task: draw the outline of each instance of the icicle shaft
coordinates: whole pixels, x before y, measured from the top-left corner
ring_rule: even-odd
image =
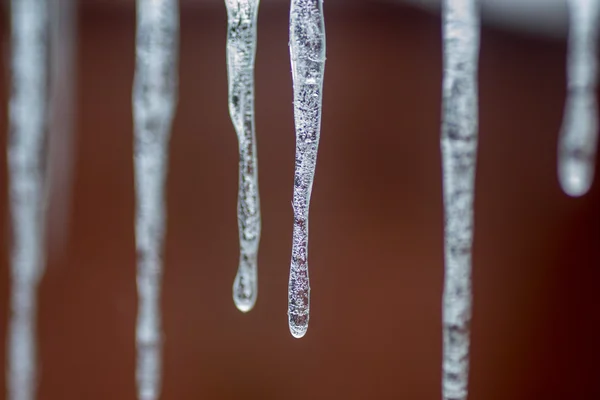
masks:
[[[225,0],[228,16],[227,53],[229,111],[238,139],[239,149],[238,223],[240,246],[240,260],[233,286],[233,296],[234,302],[239,310],[246,312],[253,308],[257,297],[257,256],[260,238],[261,224],[257,163],[254,108],[254,65],[257,37],[256,26],[259,0]]]
[[[76,70],[77,16],[77,0],[53,0],[52,5],[49,9],[50,15],[51,40],[50,47],[50,62],[51,78],[50,99],[51,117],[48,135],[48,165],[47,178],[48,201],[47,224],[48,228],[47,241],[49,256],[63,251],[68,241],[68,232],[71,202],[74,156],[75,151],[74,140],[75,116],[77,71]]]
[[[597,76],[597,60],[598,20],[600,8],[600,0],[569,0],[570,25],[569,32],[567,72],[567,99],[564,118],[559,140],[559,162],[558,169],[560,182],[564,191],[571,196],[580,196],[586,193],[593,184],[598,131]]]
[[[477,80],[479,45],[479,10],[477,0],[444,0],[443,7],[443,105],[441,145],[443,166],[443,187],[445,218],[445,274],[443,300],[443,376],[442,388],[444,400],[466,400],[468,393],[469,351],[472,300],[471,285],[471,268],[473,229],[473,206],[477,143],[478,116]]]
[[[9,204],[12,228],[12,242],[10,264],[12,281],[10,303],[11,311],[8,332],[8,359],[7,374],[8,400],[34,400],[37,384],[36,367],[36,298],[38,283],[43,273],[45,260],[43,227],[45,204],[44,197],[44,135],[46,127],[47,59],[48,48],[47,44],[48,30],[47,2],[43,0],[12,0],[11,5],[11,63],[12,83],[9,110],[8,166],[9,172]]]
[[[143,400],[154,400],[160,397],[162,339],[160,309],[160,294],[165,227],[165,184],[167,169],[170,132],[177,101],[177,66],[179,31],[178,0],[137,0],[136,70],[133,92],[133,106],[135,131],[134,158],[136,198],[136,225],[138,308],[136,340],[138,354],[137,371],[138,399]]]
[[[300,339],[307,331],[309,319],[310,292],[308,262],[308,236],[309,206],[316,164],[320,132],[322,108],[322,94],[325,60],[325,30],[322,0],[292,0],[290,15],[290,53],[292,69],[294,100],[294,111],[296,138],[295,173],[294,179],[293,202],[294,221],[293,230],[293,241],[288,294],[288,321],[291,334]]]

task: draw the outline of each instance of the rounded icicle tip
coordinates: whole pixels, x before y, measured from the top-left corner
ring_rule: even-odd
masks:
[[[298,339],[303,337],[306,333],[308,329],[308,323],[309,319],[308,314],[302,315],[288,314],[289,329],[292,336]]]
[[[568,196],[578,197],[587,193],[591,187],[594,177],[598,127],[597,102],[595,92],[582,90],[570,92],[565,107],[565,116],[559,137],[558,154],[558,179],[563,190]]]
[[[257,281],[255,273],[255,270],[248,270],[244,268],[240,268],[235,278],[232,289],[233,293],[233,301],[238,310],[244,313],[248,312],[253,309],[257,298]]]
[[[233,301],[238,310],[239,310],[244,313],[246,313],[254,308],[255,301],[251,300],[245,301],[247,300],[234,299]]]
[[[253,309],[254,306],[256,301],[255,297],[248,299],[234,297],[234,303],[238,310],[244,313],[246,313]]]
[[[590,163],[585,160],[575,158],[571,158],[562,162],[559,169],[559,181],[564,192],[571,197],[579,197],[585,195],[591,187],[594,176],[593,164]]]

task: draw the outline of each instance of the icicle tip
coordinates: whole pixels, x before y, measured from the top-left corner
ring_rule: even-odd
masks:
[[[308,329],[308,315],[299,315],[289,314],[289,329],[292,336],[297,339],[304,337]]]
[[[252,310],[254,307],[256,300],[255,298],[247,299],[240,298],[238,297],[234,297],[234,303],[237,309],[243,313],[246,313]]]
[[[254,308],[257,298],[257,291],[256,260],[249,264],[249,269],[247,263],[242,263],[238,269],[233,285],[233,300],[236,307],[241,312],[246,313]]]
[[[594,173],[592,164],[584,160],[571,157],[561,162],[559,169],[559,181],[564,192],[571,197],[579,197],[585,195],[591,188]]]

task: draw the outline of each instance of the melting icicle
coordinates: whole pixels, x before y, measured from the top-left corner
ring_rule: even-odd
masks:
[[[597,55],[598,17],[600,6],[600,0],[569,0],[570,23],[569,34],[567,71],[568,75],[567,99],[564,118],[559,141],[559,160],[558,171],[560,183],[565,193],[571,196],[580,196],[585,194],[591,186],[594,176],[598,129],[598,107],[596,95],[597,87]]]
[[[8,166],[9,172],[9,205],[12,225],[11,278],[10,318],[8,332],[8,357],[7,374],[8,400],[34,400],[36,391],[36,340],[35,336],[37,301],[36,296],[38,284],[42,276],[45,262],[43,224],[45,207],[44,194],[44,135],[46,127],[47,59],[47,43],[48,31],[47,0],[12,0],[11,5],[11,63],[12,83],[9,110]]]
[[[165,222],[164,188],[167,172],[168,148],[171,126],[177,102],[177,67],[179,24],[178,0],[137,0],[136,70],[133,91],[133,105],[135,129],[135,150],[134,158],[137,213],[136,217],[137,281],[139,298],[136,337],[138,356],[137,372],[138,398],[142,400],[158,400],[160,393],[162,339],[159,302],[162,271],[162,257]]]
[[[251,310],[256,302],[257,294],[257,256],[260,238],[261,223],[257,168],[254,110],[254,64],[256,49],[256,25],[259,0],[225,0],[228,16],[227,54],[229,106],[229,111],[239,141],[239,179],[238,202],[238,222],[240,246],[240,260],[233,286],[233,300],[238,309],[243,312]]]
[[[290,15],[290,53],[292,69],[294,100],[294,112],[296,136],[295,172],[294,181],[293,204],[294,217],[293,242],[288,292],[288,318],[290,333],[297,338],[303,337],[308,329],[310,294],[308,263],[308,228],[310,199],[314,177],[320,134],[323,80],[325,61],[325,31],[322,0],[292,0]]]
[[[477,68],[479,49],[479,12],[477,0],[443,0],[443,108],[441,145],[443,164],[443,188],[445,215],[445,274],[443,300],[443,367],[442,390],[444,400],[466,400],[468,391],[470,328],[472,302],[471,283],[471,259],[473,232],[473,206],[477,143],[478,115],[477,82]]]

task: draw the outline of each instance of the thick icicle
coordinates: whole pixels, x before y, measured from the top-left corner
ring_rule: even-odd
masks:
[[[600,0],[569,0],[570,25],[569,32],[567,72],[567,98],[563,123],[560,134],[558,156],[558,170],[559,180],[564,191],[571,196],[580,196],[585,194],[591,186],[594,178],[595,162],[598,132],[597,75],[597,43]]]
[[[178,0],[137,0],[136,70],[133,91],[133,104],[135,131],[134,159],[135,173],[136,203],[137,286],[139,295],[136,340],[138,354],[136,374],[139,400],[153,400],[159,398],[161,381],[161,357],[162,339],[160,309],[160,297],[162,270],[162,257],[165,228],[165,182],[167,173],[169,138],[177,101],[177,65],[179,34],[179,21]]]
[[[227,53],[229,108],[230,115],[238,138],[239,147],[238,223],[240,246],[240,259],[237,273],[233,285],[233,300],[238,309],[243,312],[251,310],[256,302],[257,294],[257,256],[260,238],[261,225],[255,131],[254,104],[254,64],[257,38],[256,27],[259,0],[225,0],[228,16]]]
[[[292,0],[290,15],[290,40],[289,44],[292,69],[294,100],[294,112],[296,136],[296,146],[293,200],[294,223],[293,228],[293,242],[288,293],[288,318],[290,333],[297,338],[303,337],[308,329],[310,294],[308,263],[308,236],[309,206],[316,164],[320,132],[322,105],[322,91],[325,61],[325,31],[322,0]]]
[[[11,66],[12,82],[9,109],[8,165],[9,181],[9,204],[12,228],[12,242],[10,260],[11,278],[10,318],[8,332],[7,398],[11,400],[34,400],[37,384],[36,367],[36,350],[37,286],[43,274],[45,261],[43,228],[45,205],[44,178],[45,172],[44,137],[47,126],[46,110],[47,96],[48,15],[47,0],[12,0],[11,5]]]
[[[445,272],[443,302],[443,336],[442,391],[444,400],[466,400],[468,393],[470,328],[472,301],[471,284],[471,270],[473,227],[473,203],[477,145],[478,113],[477,76],[479,48],[479,5],[477,0],[443,0],[443,107],[441,145],[443,166],[443,190],[445,217]]]

